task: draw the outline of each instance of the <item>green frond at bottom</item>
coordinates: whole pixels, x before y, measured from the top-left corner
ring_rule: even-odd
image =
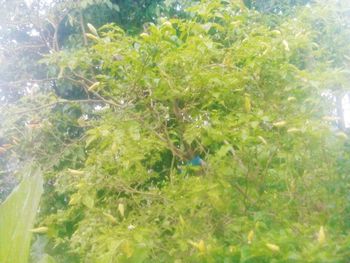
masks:
[[[28,262],[30,247],[30,243],[32,234],[30,230],[33,226],[39,203],[43,190],[43,180],[40,172],[37,171],[25,177],[19,185],[13,191],[10,195],[0,206],[0,262],[5,263],[23,263]]]

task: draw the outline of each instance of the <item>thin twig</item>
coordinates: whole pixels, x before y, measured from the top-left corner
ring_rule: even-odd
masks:
[[[84,19],[81,9],[79,12],[79,20],[82,33],[83,37],[83,42],[86,47],[88,44],[86,34],[84,23]]]

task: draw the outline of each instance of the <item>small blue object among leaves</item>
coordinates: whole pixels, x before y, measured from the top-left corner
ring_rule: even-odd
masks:
[[[195,167],[204,166],[206,165],[205,161],[200,158],[201,157],[197,155],[192,159],[184,163],[183,161],[179,167],[178,165],[178,169],[179,173],[182,173],[184,168],[185,170],[187,166],[189,169],[190,167],[195,168]]]
[[[197,166],[201,166],[205,163],[204,162],[200,157],[201,156],[196,155],[198,156],[196,156],[191,160],[187,162],[187,165]]]

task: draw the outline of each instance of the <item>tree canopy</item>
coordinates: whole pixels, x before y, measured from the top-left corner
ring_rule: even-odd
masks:
[[[42,169],[45,183],[37,221],[38,229],[46,229],[33,237],[31,258],[34,263],[50,256],[48,262],[325,262],[346,262],[350,257],[349,218],[349,143],[343,121],[339,119],[342,99],[349,84],[349,4],[336,1],[230,1],[226,0],[180,1],[84,1],[34,2],[30,5],[20,1],[4,1],[7,13],[3,17],[6,27],[1,27],[2,66],[0,92],[0,164],[6,175],[33,165]]]

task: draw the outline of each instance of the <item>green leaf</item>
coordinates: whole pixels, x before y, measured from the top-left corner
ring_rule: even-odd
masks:
[[[91,209],[92,208],[94,207],[94,199],[91,197],[87,195],[85,196],[84,196],[82,201],[84,205]]]
[[[32,234],[29,230],[33,228],[35,218],[38,208],[41,195],[43,191],[43,180],[40,171],[36,171],[31,174],[27,174],[20,184],[13,191],[7,199],[0,205],[0,262],[5,263],[24,263],[28,262],[29,253]]]

